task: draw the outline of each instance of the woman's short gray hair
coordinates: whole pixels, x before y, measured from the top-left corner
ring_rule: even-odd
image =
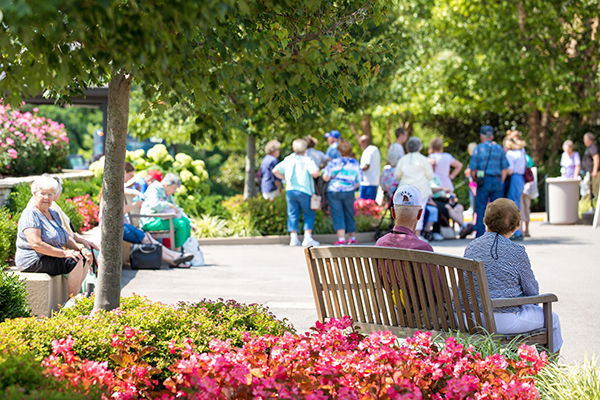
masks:
[[[423,145],[422,141],[418,138],[413,136],[414,137],[409,138],[409,139],[406,146],[409,153],[418,152],[422,149]]]
[[[162,183],[167,186],[176,185],[178,186],[182,184],[178,175],[174,173],[167,173],[164,177],[161,182]]]
[[[295,139],[292,144],[292,148],[294,152],[294,153],[299,154],[306,152],[307,148],[307,144],[306,140],[302,139]]]
[[[31,185],[31,191],[33,195],[41,190],[52,190],[55,195],[59,194],[60,188],[60,184],[53,177],[47,176],[40,176],[35,178]]]

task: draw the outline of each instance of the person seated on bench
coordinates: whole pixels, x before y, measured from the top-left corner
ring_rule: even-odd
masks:
[[[40,176],[34,180],[31,187],[33,198],[32,203],[25,208],[19,219],[16,246],[15,264],[18,270],[23,272],[44,273],[52,276],[68,274],[68,296],[75,296],[79,291],[82,283],[89,271],[89,266],[92,260],[83,253],[64,228],[58,213],[50,208],[59,191],[59,183],[53,178],[46,176]]]
[[[190,266],[187,262],[193,259],[193,255],[188,253],[187,254],[183,254],[163,246],[154,238],[142,230],[134,226],[130,223],[128,213],[138,206],[143,202],[139,201],[131,204],[124,204],[123,210],[124,214],[124,223],[123,240],[130,243],[135,244],[148,243],[157,244],[162,246],[162,261],[167,262],[171,268],[189,268]],[[128,162],[125,163],[124,180],[126,182],[134,175],[134,167]],[[125,187],[125,190],[133,190]]]
[[[520,227],[520,211],[512,200],[501,198],[489,204],[485,211],[484,222],[488,231],[482,236],[472,241],[465,250],[464,257],[484,262],[491,298],[510,298],[539,295],[538,283],[534,275],[525,247],[510,240],[511,235]],[[543,308],[538,305],[522,305],[524,306],[507,307],[493,310],[497,333],[502,334],[515,334],[527,332],[542,328],[544,324]],[[563,343],[558,314],[552,313],[554,340],[554,347],[551,351],[558,352]]]
[[[394,220],[394,227],[392,231],[379,239],[376,243],[376,246],[391,247],[429,251],[433,253],[433,248],[425,241],[419,239],[415,233],[416,226],[423,212],[423,203],[420,190],[414,186],[410,185],[400,185],[394,194],[393,199],[392,217]]]
[[[173,223],[175,232],[175,248],[180,248],[191,235],[192,228],[190,219],[186,216],[182,209],[176,205],[173,195],[181,184],[178,174],[168,173],[160,182],[156,181],[151,184],[145,193],[145,199],[141,209],[141,214],[149,215],[153,214],[172,213],[176,214],[176,218],[173,219]],[[151,217],[147,217],[140,220],[140,226],[145,231],[160,231],[169,229],[169,221],[164,219]]]

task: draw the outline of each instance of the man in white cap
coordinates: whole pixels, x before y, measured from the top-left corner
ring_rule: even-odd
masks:
[[[382,237],[376,242],[376,246],[421,250],[433,252],[433,248],[425,241],[419,239],[415,233],[416,226],[419,219],[424,211],[422,205],[420,190],[414,186],[410,185],[401,185],[397,189],[393,197],[393,201],[392,216],[395,222],[393,230],[389,233]]]

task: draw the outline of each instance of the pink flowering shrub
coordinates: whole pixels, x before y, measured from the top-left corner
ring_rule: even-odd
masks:
[[[377,332],[365,337],[353,330],[350,317],[323,324],[317,323],[312,333],[253,336],[246,334],[241,347],[233,347],[231,341],[215,339],[210,342],[209,352],[199,353],[189,338],[180,344],[171,341],[170,351],[180,357],[170,368],[170,375],[160,387],[153,378],[156,371],[144,363],[144,354],[152,350],[139,344],[145,339],[144,333],[130,328],[113,340],[113,346],[120,346],[117,365],[112,371],[106,363],[91,362],[79,359],[72,351],[72,339],[65,339],[53,342],[53,354],[43,361],[48,373],[60,379],[69,381],[74,389],[80,393],[100,386],[105,394],[103,398],[127,399],[152,398],[164,400],[187,399],[257,399],[277,398],[317,400],[332,399],[393,399],[402,400],[517,399],[526,400],[539,398],[534,378],[547,363],[547,355],[530,346],[521,345],[516,359],[509,359],[499,354],[483,357],[472,348],[461,345],[452,336],[442,345],[435,345],[429,333],[417,333],[400,345],[390,332]]]
[[[361,216],[361,215],[370,217],[379,218],[384,210],[383,206],[379,206],[374,200],[356,199],[354,205],[354,210],[355,216]]]
[[[76,205],[79,213],[83,218],[83,222],[81,228],[81,232],[87,231],[91,229],[99,224],[99,206],[91,200],[90,194],[86,194],[82,196],[77,196],[71,199],[66,199],[65,201]]]
[[[68,137],[63,125],[49,119],[38,116],[34,113],[13,110],[8,106],[0,104],[0,175],[28,175],[59,171],[64,166],[68,152]]]

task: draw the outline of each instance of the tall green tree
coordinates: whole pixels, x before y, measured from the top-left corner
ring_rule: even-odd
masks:
[[[72,0],[1,0],[0,7],[3,18],[0,28],[0,92],[7,101],[17,102],[22,98],[44,92],[49,96],[64,97],[90,86],[108,84],[109,94],[105,168],[103,181],[102,264],[95,301],[95,309],[111,309],[119,306],[120,293],[123,186],[123,169],[131,87],[134,82],[141,87],[149,104],[188,104],[197,111],[197,123],[219,133],[232,124],[244,124],[254,100],[274,116],[289,115],[298,117],[315,105],[338,102],[349,96],[351,86],[361,83],[377,72],[376,63],[366,66],[357,63],[372,50],[355,35],[348,33],[352,29],[360,30],[369,21],[377,22],[385,15],[388,1],[332,0],[277,0],[217,1],[169,0],[84,2]]]

